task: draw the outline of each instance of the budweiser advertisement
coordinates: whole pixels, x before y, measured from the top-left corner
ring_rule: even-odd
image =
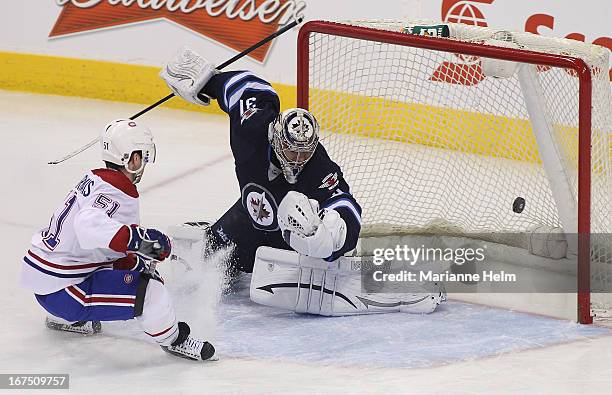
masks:
[[[162,19],[172,22],[233,49],[241,51],[274,32],[282,25],[300,14],[306,6],[304,1],[286,0],[120,0],[56,0],[57,5],[63,8],[49,34],[51,38],[96,30],[114,28],[126,25]],[[264,61],[269,53],[271,42],[249,54],[252,58],[260,62]]]

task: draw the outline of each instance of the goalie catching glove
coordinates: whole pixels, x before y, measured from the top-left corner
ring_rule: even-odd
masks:
[[[310,199],[303,194],[295,191],[290,191],[282,200],[278,209],[278,222],[285,242],[297,252],[301,254],[316,258],[329,258],[334,252],[339,250],[343,247],[346,237],[346,224],[337,211],[325,209],[319,211],[319,205],[316,200]]]
[[[176,58],[172,60],[163,67],[160,76],[174,93],[189,102],[201,105],[210,105],[210,98],[200,92],[216,72],[214,65],[189,48],[183,47],[178,52]]]

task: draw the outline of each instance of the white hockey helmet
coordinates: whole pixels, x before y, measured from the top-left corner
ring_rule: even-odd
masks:
[[[291,108],[280,113],[269,125],[269,141],[280,163],[284,175],[287,181],[292,184],[296,183],[298,175],[314,153],[319,141],[319,125],[316,119],[309,111],[299,108]]]
[[[135,175],[134,180],[134,184],[139,183],[147,163],[154,163],[156,155],[156,148],[153,140],[153,136],[149,128],[133,120],[125,119],[111,121],[103,130],[100,137],[103,161],[109,162],[123,167],[130,173]],[[142,156],[142,160],[140,168],[135,170],[129,169],[128,164],[133,152],[141,151]]]

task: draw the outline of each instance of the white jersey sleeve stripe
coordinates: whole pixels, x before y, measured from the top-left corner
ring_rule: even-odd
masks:
[[[229,99],[229,102],[227,107],[228,111],[232,109],[239,101],[242,96],[246,90],[263,91],[268,91],[276,95],[277,95],[276,91],[269,85],[258,82],[247,82],[233,93]]]
[[[335,201],[331,204],[328,206],[323,207],[329,209],[334,209],[340,207],[345,207],[349,209],[354,215],[360,225],[361,225],[362,221],[361,216],[351,200],[347,199],[340,199]]]
[[[226,108],[230,108],[228,106],[228,99],[227,94],[229,91],[233,86],[235,84],[248,77],[255,76],[249,71],[245,72],[239,73],[234,76],[228,80],[224,86],[223,95],[224,105],[225,103]]]

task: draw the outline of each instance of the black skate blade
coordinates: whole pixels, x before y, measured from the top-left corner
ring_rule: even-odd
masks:
[[[206,221],[192,221],[190,222],[186,222],[183,224],[194,227],[199,227],[210,226],[210,222]]]
[[[199,359],[188,356],[177,352],[171,351],[168,347],[164,346],[161,346],[162,350],[163,350],[169,354],[185,359],[193,361],[199,361]]]
[[[205,342],[201,351],[200,355],[201,359],[196,358],[192,357],[170,350],[169,347],[161,346],[164,351],[172,355],[185,359],[196,361],[208,362],[209,361],[219,361],[219,357],[216,355],[214,346],[208,342]]]

